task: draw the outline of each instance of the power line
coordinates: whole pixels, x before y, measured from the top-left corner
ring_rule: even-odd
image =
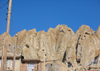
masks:
[[[6,5],[7,3],[7,2],[3,4],[0,8],[0,9]]]
[[[8,2],[4,3],[0,8],[0,10],[2,10],[5,14],[6,12],[2,9],[7,3]],[[0,13],[1,16],[5,19],[7,18],[5,17]],[[3,3],[2,0],[1,2]]]
[[[1,10],[5,13],[6,13],[1,7],[0,11]]]
[[[1,13],[0,14],[4,19],[6,19]]]

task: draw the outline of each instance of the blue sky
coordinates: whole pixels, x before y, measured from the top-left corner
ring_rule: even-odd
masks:
[[[34,28],[38,31],[36,32],[43,30],[47,31],[50,27],[54,28],[59,24],[64,24],[71,28],[75,33],[82,24],[90,26],[94,31],[95,29],[95,32],[100,24],[100,0],[12,0],[12,9],[11,18],[10,31],[10,35],[12,36],[16,34],[18,32],[24,29],[29,30]],[[6,33],[6,26],[7,21],[4,19],[8,16],[6,16],[7,11],[6,7],[8,7],[7,3],[6,5],[1,8],[3,9],[0,9],[0,35],[4,33],[5,31]],[[0,7],[5,3],[9,0],[0,0]]]

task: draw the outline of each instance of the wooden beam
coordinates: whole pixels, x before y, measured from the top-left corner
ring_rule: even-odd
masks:
[[[11,9],[12,0],[9,0],[9,4],[8,13],[7,26],[6,38],[5,43],[4,50],[4,54],[3,67],[3,71],[6,71],[6,65],[7,55],[8,43],[8,37],[9,39],[8,35],[9,37],[9,33],[10,21]]]
[[[11,56],[7,56],[7,59],[13,59],[13,58],[12,54]],[[16,55],[16,59],[20,59],[22,57],[18,55],[17,57]],[[2,57],[3,56],[0,56],[0,60]]]
[[[22,63],[37,63],[42,62],[40,60],[36,59],[24,59],[23,58]]]
[[[15,35],[15,44],[14,51],[13,62],[13,71],[15,71],[15,65],[16,53],[17,41],[17,35]]]

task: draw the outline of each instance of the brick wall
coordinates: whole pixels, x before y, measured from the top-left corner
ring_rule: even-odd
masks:
[[[22,64],[22,66],[21,71],[27,71],[27,64]]]

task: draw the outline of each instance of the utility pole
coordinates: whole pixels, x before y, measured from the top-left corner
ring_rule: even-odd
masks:
[[[44,71],[45,71],[45,42],[44,44]]]
[[[4,52],[5,40],[4,38],[4,43],[2,49],[2,55],[1,66],[1,71],[3,71],[3,64],[4,54],[3,50]]]
[[[4,52],[3,53],[4,49],[4,45],[2,48],[2,55],[1,66],[1,70],[3,71],[3,64]]]
[[[15,71],[15,65],[16,53],[17,41],[17,35],[15,35],[15,44],[14,51],[13,62],[13,71]]]
[[[6,66],[7,56],[8,44],[9,33],[10,21],[11,9],[12,0],[9,0],[9,4],[8,13],[7,26],[6,37],[4,49],[4,54],[3,67],[3,71],[6,71]]]

